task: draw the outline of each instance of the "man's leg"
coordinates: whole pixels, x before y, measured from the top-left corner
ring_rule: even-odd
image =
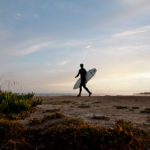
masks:
[[[82,89],[82,85],[80,85],[79,93],[78,96],[81,96]]]
[[[92,94],[86,86],[87,85],[83,85],[84,88],[89,94],[90,97],[91,95]]]

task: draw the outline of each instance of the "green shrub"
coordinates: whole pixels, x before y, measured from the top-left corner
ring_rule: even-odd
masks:
[[[28,99],[32,99],[34,97],[34,93],[23,94],[19,94],[10,92],[8,92],[4,91],[6,92],[0,91],[0,102],[1,104],[3,100],[7,100],[12,99],[10,100],[15,100],[26,99],[24,100]]]
[[[2,92],[1,90],[0,95],[0,113],[7,115],[5,116],[10,116],[12,114],[17,114],[21,113],[25,111],[29,111],[30,110],[35,106],[42,103],[42,101],[34,98],[34,94],[33,93],[25,94],[16,94],[16,93],[14,94],[10,92]]]

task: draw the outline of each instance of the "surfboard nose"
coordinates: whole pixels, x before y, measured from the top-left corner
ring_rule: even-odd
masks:
[[[95,73],[97,71],[95,67],[93,70]]]

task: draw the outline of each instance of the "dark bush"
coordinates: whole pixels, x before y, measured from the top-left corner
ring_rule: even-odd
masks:
[[[143,137],[137,136],[131,131],[127,130],[126,123],[122,126],[120,124],[116,124],[116,127],[110,128],[102,127],[102,128],[89,125],[85,123],[79,119],[67,118],[62,120],[56,124],[50,125],[43,128],[41,123],[41,128],[39,128],[32,126],[32,128],[28,128],[21,124],[13,122],[6,120],[0,120],[0,150],[32,150],[36,149],[41,150],[94,150],[147,150],[150,143],[142,143],[141,137],[150,142],[150,140],[148,136]],[[131,129],[138,132],[139,129],[134,127]]]

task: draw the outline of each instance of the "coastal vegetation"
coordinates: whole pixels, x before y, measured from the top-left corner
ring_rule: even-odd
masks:
[[[0,91],[0,116],[1,118],[14,119],[22,119],[30,115],[30,113],[34,112],[35,108],[35,106],[41,104],[42,102],[42,100],[38,99],[35,98],[33,93],[23,94],[19,94],[10,92],[6,92]]]
[[[29,123],[32,124],[32,128],[23,125],[19,123],[1,119],[0,122],[0,150],[31,150],[35,149],[42,150],[49,150],[47,149],[56,150],[60,150],[58,149],[67,150],[124,150],[144,150],[148,149],[149,144],[150,140],[150,134],[144,130],[134,127],[131,122],[129,122],[122,120],[118,120],[113,128],[111,127],[100,127],[89,125],[80,119],[76,119],[67,117],[56,113],[50,117],[36,118]],[[57,119],[56,116],[60,116]],[[38,128],[37,125],[41,125]]]
[[[30,118],[28,124],[19,123],[19,119],[24,119],[36,110],[36,106],[43,103],[39,98],[35,97],[33,93],[25,94],[17,94],[10,92],[4,92],[0,91],[0,150],[56,150],[112,150],[146,150],[149,148],[150,138],[150,134],[149,130],[145,130],[134,126],[131,122],[120,119],[116,121],[116,124],[112,127],[100,127],[86,123],[80,118],[75,118],[69,117],[63,114],[60,109],[55,108],[47,110],[43,114],[43,116],[39,117]],[[93,119],[98,120],[109,120],[110,118],[103,116],[93,116],[92,120]],[[63,105],[65,102],[68,106],[69,101],[63,101]],[[88,107],[83,107],[84,105],[80,108],[86,108]],[[121,106],[119,109],[123,109]]]

